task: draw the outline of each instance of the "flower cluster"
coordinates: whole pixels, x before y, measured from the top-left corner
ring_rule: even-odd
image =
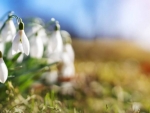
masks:
[[[30,47],[28,39],[24,31],[24,24],[22,20],[22,19],[15,15],[10,12],[8,16],[8,19],[5,21],[0,30],[1,42],[1,44],[5,44],[7,42],[12,41],[12,50],[11,48],[12,55],[14,55],[20,52],[25,53],[27,55],[29,55],[30,49]],[[1,50],[0,53],[0,73],[1,71],[0,76],[0,82],[4,83],[6,80],[8,76],[8,70],[3,60],[2,55],[2,51],[4,50]],[[15,25],[13,21],[13,17],[14,18],[17,20],[19,29],[18,33],[16,35],[16,29]]]
[[[60,30],[60,26],[59,22],[52,18],[49,23],[45,25],[40,18],[35,18],[31,20],[26,24],[26,28],[24,28],[24,24],[21,18],[15,15],[11,12],[8,15],[8,17],[4,23],[1,27],[0,32],[0,82],[4,84],[7,79],[8,75],[8,70],[6,65],[3,60],[3,56],[5,56],[5,44],[9,42],[13,43],[12,44],[12,47],[8,50],[7,58],[10,59],[15,55],[18,53],[25,53],[23,54],[18,54],[20,55],[16,61],[19,63],[23,61],[24,57],[24,54],[37,60],[44,59],[46,59],[47,64],[52,64],[50,63],[58,62],[57,69],[53,70],[44,71],[41,78],[45,80],[45,82],[49,84],[55,83],[59,80],[72,79],[75,73],[74,64],[74,53],[73,49],[71,45],[71,38],[68,32],[66,31]],[[14,23],[13,19],[14,17],[17,21],[18,26]],[[62,81],[62,87],[66,86],[65,81]],[[19,28],[17,32],[16,26]],[[48,29],[50,25],[52,29]],[[68,83],[67,81],[67,87],[68,85],[69,81]]]

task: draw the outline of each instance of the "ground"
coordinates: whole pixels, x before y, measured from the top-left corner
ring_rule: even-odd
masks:
[[[106,40],[102,39],[93,41],[79,40],[75,39],[77,40],[73,40],[73,47],[75,51],[75,55],[76,57],[75,62],[76,74],[73,80],[74,88],[74,92],[70,95],[64,95],[56,90],[52,90],[55,86],[55,89],[59,89],[60,86],[54,85],[54,87],[41,84],[35,76],[32,81],[32,86],[26,88],[22,91],[23,86],[18,86],[14,83],[10,81],[6,83],[6,87],[0,90],[5,92],[5,98],[0,106],[0,107],[4,113],[18,112],[33,113],[31,112],[37,113],[75,113],[150,113],[150,100],[149,96],[150,92],[150,52],[143,50],[133,43],[128,41],[120,40]],[[38,85],[38,87],[34,87],[36,82]]]

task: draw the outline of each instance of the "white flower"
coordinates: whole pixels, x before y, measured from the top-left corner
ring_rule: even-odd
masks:
[[[45,46],[48,42],[48,40],[46,32],[44,28],[42,28],[44,27],[39,24],[35,23],[33,23],[33,25],[32,23],[30,27],[29,25],[29,29],[28,27],[26,31],[28,32],[26,32],[28,37],[30,37],[37,32],[38,32],[38,36],[41,37],[42,37],[42,41]]]
[[[6,66],[6,65],[3,60],[1,50],[0,53],[0,81],[1,83],[5,83],[6,80],[8,76],[8,70]]]
[[[52,34],[49,41],[47,48],[47,52],[46,50],[47,54],[47,56],[52,56],[50,55],[55,54],[59,56],[59,58],[63,50],[63,43],[62,38],[60,32],[60,26],[58,22],[56,22],[55,25],[55,29]]]
[[[24,30],[19,30],[18,34],[17,34],[12,43],[12,53],[13,55],[20,52],[25,53],[27,55],[29,55],[30,47],[28,39],[25,34]]]
[[[13,39],[12,46],[12,53],[13,55],[20,52],[25,53],[27,55],[29,55],[30,47],[28,39],[24,31],[24,24],[20,18],[19,29],[19,31],[15,38]]]
[[[46,84],[50,84],[48,85],[56,83],[58,78],[58,72],[55,70],[47,72],[46,72],[42,74],[42,79],[41,77],[42,81]]]
[[[59,61],[61,59],[61,55],[63,51],[63,45],[62,38],[60,34],[60,32],[58,29],[56,32],[55,30],[50,38],[46,52],[48,57],[50,58],[48,59],[53,59],[55,61]]]
[[[63,65],[62,69],[61,70],[61,75],[60,76],[65,78],[66,77],[71,77],[75,76],[75,72],[74,65],[75,64],[71,63],[68,65]]]
[[[1,32],[1,34],[2,40],[7,42],[12,40],[14,37],[16,33],[16,29],[14,23],[12,19],[8,19],[5,24]]]
[[[61,57],[62,67],[60,71],[60,76],[65,77],[73,77],[75,74],[74,59],[74,52],[72,47],[70,43],[66,43],[64,46],[64,49]]]
[[[59,74],[60,77],[65,78],[69,78],[67,77],[71,78],[76,75],[75,74],[74,59],[74,52],[71,45],[70,44],[66,44],[65,46],[64,44],[64,50],[61,56],[61,61],[62,65],[59,71],[60,71]]]
[[[70,34],[66,31],[65,30],[61,30],[61,34],[64,46],[63,51],[67,53],[71,61],[74,62],[74,60],[75,56],[74,51],[71,44],[72,42]]]
[[[68,43],[64,45],[64,53],[65,51],[68,55],[71,61],[74,62],[74,60],[75,56],[74,51],[71,44],[69,43]]]
[[[31,57],[37,58],[41,58],[43,55],[43,49],[44,51],[43,43],[41,38],[37,33],[37,36],[36,37],[32,37],[30,41],[31,48],[30,46],[31,49],[30,52]]]

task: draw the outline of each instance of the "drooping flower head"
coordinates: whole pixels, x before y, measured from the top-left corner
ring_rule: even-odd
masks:
[[[20,52],[25,53],[27,55],[29,55],[30,47],[28,39],[24,31],[24,24],[20,18],[19,29],[19,30],[16,36],[13,40],[12,45],[12,53],[13,55]]]
[[[38,37],[41,37],[42,39],[43,45],[47,45],[48,41],[48,39],[46,31],[44,27],[45,25],[41,18],[35,18],[31,19],[29,24],[27,28],[26,26],[27,29],[25,29],[27,37],[31,37],[31,38],[35,36],[35,33],[38,33]]]
[[[60,26],[58,22],[56,22],[55,25],[55,29],[52,34],[49,40],[49,41],[46,52],[48,57],[51,59],[53,59],[57,61],[59,61],[61,59],[61,55],[63,51],[63,43],[62,38],[60,32]]]
[[[2,41],[7,41],[5,42],[11,41],[14,37],[16,33],[16,29],[13,21],[12,18],[8,17],[8,18],[4,24],[1,32]]]
[[[61,53],[63,50],[63,43],[62,38],[60,32],[60,26],[58,22],[56,22],[54,34],[53,33],[54,37],[52,37],[56,39],[56,43],[55,41],[56,45],[56,49],[55,47],[54,51],[59,52]]]
[[[1,83],[5,83],[6,80],[8,76],[8,70],[4,61],[3,62],[2,53],[0,50],[0,81]]]

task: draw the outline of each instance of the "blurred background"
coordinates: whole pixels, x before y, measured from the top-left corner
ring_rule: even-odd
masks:
[[[21,1],[15,0],[4,0],[6,1],[1,1],[0,6],[0,16],[1,16],[6,12],[12,10],[18,15],[21,17],[25,18],[34,17],[38,17],[42,18],[45,22],[49,21],[52,17],[56,18],[60,23],[63,30],[67,30],[72,36],[73,37],[86,39],[105,38],[113,39],[115,38],[131,40],[138,42],[138,44],[148,50],[149,50],[150,46],[150,38],[149,40],[150,34],[150,12],[149,14],[150,8],[150,1],[148,0],[113,0],[78,0],[64,0],[66,1],[60,0],[55,1],[51,0],[31,0],[33,1],[27,0],[19,0]]]

